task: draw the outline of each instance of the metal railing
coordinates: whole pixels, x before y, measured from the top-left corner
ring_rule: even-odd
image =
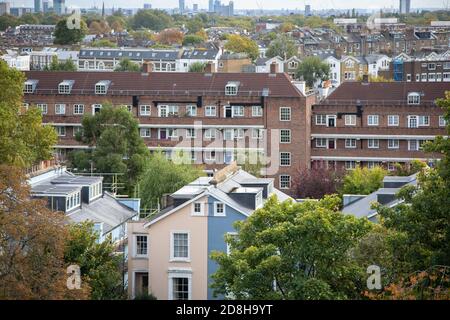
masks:
[[[389,99],[371,100],[339,99],[334,99],[330,100],[326,99],[321,102],[320,106],[321,105],[326,106],[340,105],[338,106],[347,105],[354,106],[358,105],[365,106],[409,106],[413,107],[418,106],[425,106],[436,105],[434,100],[421,100],[420,104],[408,104],[407,100],[387,100]]]

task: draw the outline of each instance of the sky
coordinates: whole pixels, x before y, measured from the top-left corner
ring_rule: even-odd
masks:
[[[398,8],[399,4],[399,0],[313,0],[234,0],[235,9],[257,9],[261,7],[264,9],[303,9],[306,4],[310,4],[313,9],[329,9],[334,8],[338,9],[359,8],[371,9],[382,8]],[[105,0],[105,7],[142,8],[144,3],[151,3],[153,8],[173,8],[178,7],[178,0]],[[412,9],[417,8],[444,8],[450,5],[450,0],[411,0]],[[103,0],[66,0],[66,6],[89,7],[95,5],[101,7]],[[191,8],[194,3],[198,3],[200,9],[208,7],[208,0],[185,0],[185,4]],[[33,6],[33,0],[8,0],[15,6]],[[223,3],[228,3],[229,0],[222,0]]]

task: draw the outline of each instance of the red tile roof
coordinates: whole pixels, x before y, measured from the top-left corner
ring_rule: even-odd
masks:
[[[433,101],[439,98],[445,97],[445,91],[450,91],[450,82],[374,82],[367,84],[363,84],[360,82],[344,82],[333,92],[328,97],[323,103],[324,104],[335,102],[339,100],[352,100],[371,101],[375,102],[380,101],[406,101],[408,93],[415,92],[421,93],[421,101]]]
[[[167,91],[166,94],[170,94],[173,90],[178,91],[178,95],[182,91],[189,91],[193,95],[195,94],[200,95],[214,92],[217,94],[225,92],[225,85],[231,81],[240,83],[238,96],[253,95],[260,95],[265,88],[269,88],[269,96],[288,97],[301,97],[302,95],[292,83],[287,75],[283,73],[279,73],[275,76],[267,73],[214,73],[211,75],[206,75],[202,73],[167,73],[153,72],[146,75],[136,72],[60,72],[30,71],[25,73],[27,79],[39,80],[37,87],[37,92],[41,92],[47,90],[57,90],[58,84],[64,80],[75,80],[72,93],[79,93],[83,90],[88,91],[93,91],[96,83],[102,80],[110,80],[111,83],[108,90],[114,90],[114,92],[132,90],[149,90],[162,92]]]

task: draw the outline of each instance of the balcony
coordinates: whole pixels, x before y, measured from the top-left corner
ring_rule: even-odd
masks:
[[[339,135],[365,135],[363,136],[372,135],[377,136],[381,135],[394,136],[400,135],[405,136],[434,136],[441,135],[445,136],[447,134],[445,127],[440,128],[436,127],[421,127],[417,128],[397,127],[379,127],[381,126],[353,127],[349,126],[343,127],[330,127],[313,125],[311,131],[312,135],[320,134]]]

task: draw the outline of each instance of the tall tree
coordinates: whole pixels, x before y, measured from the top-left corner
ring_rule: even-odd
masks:
[[[189,72],[194,72],[201,73],[205,71],[206,64],[201,62],[193,62],[189,67]]]
[[[49,67],[46,67],[46,70],[51,71],[77,71],[77,67],[71,58],[70,58],[63,62],[59,62],[57,56],[53,56],[52,59],[52,61]]]
[[[30,198],[30,190],[22,170],[16,167],[0,165],[0,299],[85,299],[89,297],[89,286],[85,283],[81,283],[81,290],[67,290],[67,265],[64,260],[65,240],[67,236],[64,217],[61,213],[47,209],[45,201]]]
[[[211,257],[219,264],[219,269],[213,276],[213,286],[215,294],[231,295],[238,299],[351,299],[362,297],[361,293],[365,286],[365,278],[363,274],[363,268],[352,260],[349,253],[359,239],[368,233],[372,227],[368,221],[343,214],[337,210],[341,202],[337,196],[326,196],[323,200],[298,203],[287,201],[281,203],[273,196],[266,203],[264,207],[254,212],[246,221],[236,222],[237,236],[227,236],[226,240],[231,247],[231,253],[214,252]]]
[[[140,195],[142,208],[154,208],[164,194],[169,194],[174,192],[183,186],[193,181],[199,177],[204,175],[203,171],[199,168],[190,164],[178,164],[171,161],[166,158],[165,155],[158,151],[153,153],[146,164],[145,171],[140,182]]]
[[[122,299],[125,297],[123,281],[123,256],[115,253],[115,248],[109,238],[100,243],[97,240],[99,235],[95,232],[93,222],[86,222],[82,223],[69,225],[64,258],[68,264],[77,264],[80,268],[83,282],[86,282],[91,287],[91,299],[98,300]]]
[[[182,32],[180,30],[176,29],[167,29],[162,31],[157,35],[156,40],[160,43],[166,45],[182,44],[184,36]]]
[[[125,58],[120,60],[119,64],[115,67],[114,71],[119,72],[126,72],[124,71],[133,72],[139,72],[141,69],[141,67],[136,63],[127,58]]]
[[[259,53],[258,47],[257,43],[249,38],[243,36],[232,34],[227,37],[227,41],[224,47],[228,51],[236,53],[246,53],[253,61],[258,57]]]
[[[317,57],[306,57],[300,64],[296,72],[296,77],[305,81],[308,87],[312,88],[317,81],[324,81],[329,79],[330,68],[328,64],[324,63]]]
[[[54,43],[56,44],[67,45],[79,43],[81,41],[82,41],[88,29],[86,24],[83,19],[80,22],[80,28],[75,28],[69,29],[67,25],[67,18],[59,21],[56,25],[54,36],[55,36]]]
[[[82,135],[77,136],[77,139],[95,148],[92,152],[88,151],[79,151],[71,154],[72,165],[81,170],[90,170],[84,166],[87,162],[85,159],[90,157],[97,172],[104,173],[115,173],[119,174],[119,181],[126,184],[124,192],[132,194],[133,189],[144,169],[144,165],[149,153],[148,149],[139,134],[138,122],[125,107],[115,107],[105,104],[100,111],[94,115],[86,115],[83,119],[82,124],[83,126]],[[106,181],[111,182],[111,177],[105,177]],[[83,162],[76,162],[76,159],[83,159]],[[85,157],[78,155],[83,152]]]
[[[344,174],[343,172],[339,170],[320,168],[303,168],[298,170],[298,174],[293,180],[295,188],[296,188],[297,196],[302,199],[310,198],[315,199],[320,199],[327,195],[336,194],[341,187]]]
[[[383,181],[384,177],[388,174],[386,170],[378,166],[371,169],[358,167],[356,169],[349,172],[344,176],[342,189],[340,190],[342,194],[355,194],[366,195],[371,193],[375,191],[383,186]]]
[[[26,167],[42,160],[50,159],[53,152],[52,148],[56,144],[57,136],[53,128],[49,126],[42,127],[42,115],[38,109],[31,107],[27,110],[23,110],[22,106],[23,96],[24,75],[19,71],[9,68],[5,61],[0,61],[0,163],[16,165]]]
[[[132,27],[136,30],[142,28],[147,28],[156,31],[160,31],[167,28],[172,27],[174,22],[171,16],[161,10],[139,10],[134,16],[132,20]]]
[[[270,43],[266,53],[266,56],[270,58],[277,56],[281,57],[283,59],[288,59],[297,54],[298,50],[296,45],[292,39],[292,38],[284,34],[282,34]]]

